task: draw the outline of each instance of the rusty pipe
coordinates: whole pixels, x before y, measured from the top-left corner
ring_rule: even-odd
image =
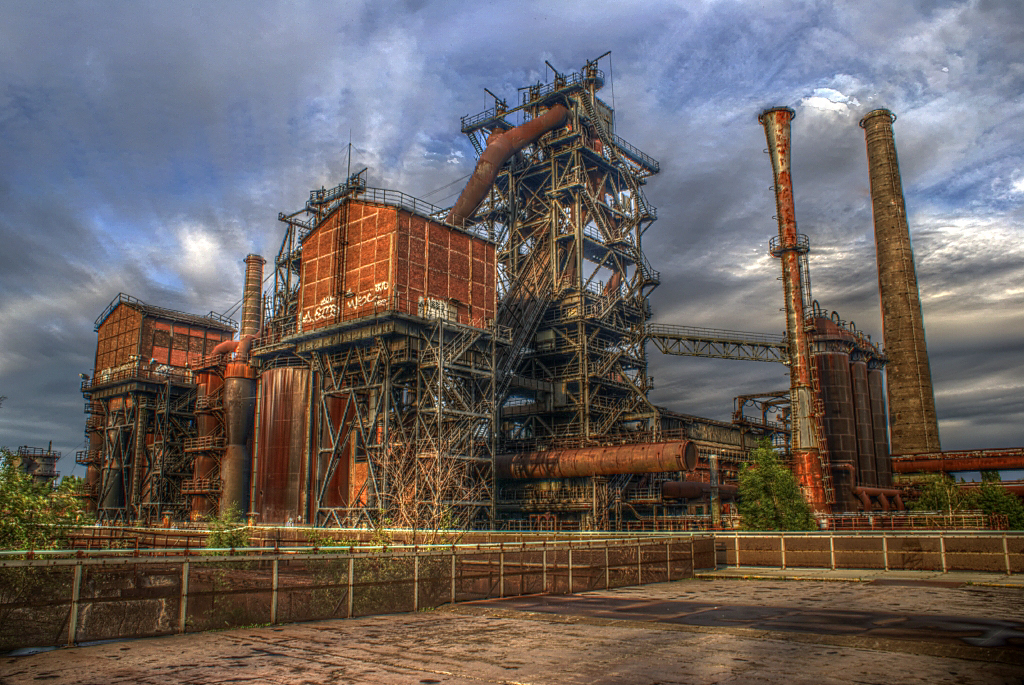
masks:
[[[211,356],[220,356],[234,352],[238,346],[240,341],[236,340],[227,340],[220,343],[213,348],[211,352]]]
[[[666,499],[692,499],[697,498],[711,492],[711,483],[691,481],[669,481],[661,483],[662,497]],[[719,496],[725,499],[735,499],[738,493],[738,487],[734,485],[718,485]]]
[[[696,445],[688,440],[658,443],[644,443],[613,446],[570,449],[555,449],[546,451],[499,455],[495,459],[496,477],[506,479],[538,479],[601,476],[631,473],[651,473],[681,471],[691,471],[696,468],[698,458]]]
[[[492,186],[501,168],[511,156],[539,138],[543,134],[563,124],[568,116],[568,110],[562,104],[556,104],[545,112],[528,122],[501,134],[489,136],[486,148],[480,157],[469,181],[446,219],[447,223],[458,226],[463,224],[476,210]]]
[[[891,488],[857,486],[852,488],[852,492],[865,504],[865,511],[871,512],[870,497],[877,497],[884,512],[891,509],[888,498],[892,498],[897,510],[904,510],[901,494],[898,489]]]
[[[1003,449],[971,450],[940,452],[912,455],[899,455],[892,457],[891,462],[893,473],[980,471],[995,470],[1024,469],[1024,448],[1005,448]]]
[[[779,251],[782,267],[790,367],[790,388],[793,417],[792,450],[795,477],[813,512],[824,513],[828,511],[819,448],[812,422],[813,393],[811,379],[809,338],[804,322],[802,282],[800,256],[790,164],[791,134],[790,123],[796,112],[786,106],[764,110],[757,119],[764,127],[773,170],[779,234]]]

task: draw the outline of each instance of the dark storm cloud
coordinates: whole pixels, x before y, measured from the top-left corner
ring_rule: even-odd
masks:
[[[0,444],[46,444],[71,452],[81,444],[83,418],[76,374],[89,371],[96,342],[91,322],[120,290],[158,305],[201,313],[227,310],[239,298],[242,256],[251,251],[273,255],[282,234],[276,213],[301,208],[310,189],[344,180],[351,134],[353,169],[369,166],[370,183],[423,196],[471,172],[473,150],[459,131],[459,117],[491,106],[484,86],[515,103],[518,87],[551,79],[544,59],[566,72],[612,48],[603,98],[616,106],[616,132],[663,163],[646,190],[660,217],[643,241],[663,283],[651,300],[659,322],[781,333],[779,265],[766,252],[775,230],[771,172],[757,112],[775,104],[795,107],[793,171],[799,226],[811,238],[814,296],[880,340],[870,201],[860,115],[882,105],[901,115],[895,127],[921,282],[944,447],[1024,443],[1018,398],[1024,394],[1021,341],[1024,322],[1021,221],[1024,192],[1024,102],[1024,35],[1016,3],[649,2],[641,3],[214,3],[6,3],[0,13],[0,265],[0,394],[10,397],[0,411]],[[665,357],[651,351],[655,402],[680,411],[728,419],[734,395],[786,387],[785,367]],[[427,199],[449,205],[460,183]]]

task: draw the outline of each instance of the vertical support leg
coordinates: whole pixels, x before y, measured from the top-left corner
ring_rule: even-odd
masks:
[[[453,605],[456,601],[456,554],[453,548],[451,556],[451,602]]]
[[[76,636],[83,569],[83,565],[79,562],[75,567],[74,572],[70,611],[69,616],[68,639],[68,646],[73,646],[76,642]]]
[[[184,634],[186,631],[186,623],[188,607],[189,566],[189,563],[186,559],[182,564],[181,592],[179,610],[179,633]]]
[[[278,620],[279,577],[279,559],[274,557],[272,569],[272,587],[271,610],[271,624],[277,624]]]
[[[884,561],[884,568],[887,572],[889,570],[888,547],[888,542],[886,534],[883,531],[882,538],[882,542]]]
[[[415,612],[419,610],[418,601],[418,588],[419,566],[419,554],[414,552],[413,579],[413,611]]]
[[[830,561],[832,570],[836,570],[836,560],[834,539],[834,535],[830,532],[829,536],[830,550]]]
[[[568,593],[571,594],[573,593],[573,574],[572,555],[573,551],[572,547],[569,547],[568,554]]]
[[[499,597],[504,598],[504,552],[499,552]]]
[[[609,548],[607,542],[604,547],[605,569],[605,589],[609,589],[610,585],[610,561]],[[1005,536],[1004,534],[1004,549],[1005,547]]]
[[[642,585],[642,555],[641,542],[639,538],[637,538],[637,570],[638,572],[637,585]]]
[[[671,542],[667,539],[665,544],[666,548],[666,580],[667,582],[671,581]]]
[[[1008,549],[1008,542],[1007,535],[1005,532],[1002,536],[1002,542],[1004,558],[1005,570],[1007,575],[1012,575],[1009,552]]]
[[[350,557],[348,561],[348,574],[347,609],[347,618],[352,618],[354,605],[354,558]]]
[[[739,534],[734,532],[734,563],[735,567],[740,567],[740,553]]]
[[[940,548],[942,568],[942,573],[947,573],[947,561],[945,543],[944,535],[940,534]]]
[[[780,534],[779,538],[780,542],[781,563],[781,567],[784,571],[786,568],[786,551],[785,536]]]
[[[547,573],[547,551],[545,547],[542,552],[542,583],[543,587],[542,592],[548,592]]]

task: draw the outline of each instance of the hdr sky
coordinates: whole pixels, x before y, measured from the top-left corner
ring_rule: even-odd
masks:
[[[1024,16],[1018,0],[959,2],[658,2],[283,2],[41,2],[10,0],[0,5],[0,396],[0,446],[47,445],[63,451],[62,473],[72,472],[74,450],[82,448],[84,419],[78,373],[92,373],[96,317],[121,290],[149,303],[199,313],[228,310],[240,297],[245,254],[274,256],[283,230],[276,214],[301,208],[310,190],[344,181],[350,131],[355,169],[368,165],[370,185],[395,188],[448,207],[463,183],[429,194],[471,172],[475,154],[459,130],[459,117],[491,106],[484,86],[513,102],[518,87],[550,79],[544,60],[567,72],[611,49],[602,66],[610,80],[601,97],[616,107],[617,133],[662,162],[646,193],[660,217],[645,237],[645,249],[663,282],[651,298],[657,322],[779,333],[784,330],[779,266],[767,253],[767,240],[777,232],[770,165],[757,115],[766,106],[794,107],[793,173],[799,230],[809,236],[815,298],[881,341],[867,166],[860,116],[883,106],[898,114],[895,131],[919,277],[943,448],[958,449],[1024,445]],[[676,410],[728,421],[733,395],[786,388],[789,380],[782,365],[665,357],[650,349],[655,401]]]

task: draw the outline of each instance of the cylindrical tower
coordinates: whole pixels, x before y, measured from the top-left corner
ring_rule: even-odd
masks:
[[[260,255],[250,254],[245,258],[246,272],[241,311],[241,319],[240,336],[255,335],[259,332],[262,326],[262,304],[261,300],[264,260]]]
[[[225,372],[223,396],[226,438],[226,447],[221,466],[223,488],[220,501],[220,514],[223,518],[233,506],[242,517],[249,514],[251,474],[251,450],[255,403],[256,370],[245,361],[228,362]]]
[[[792,434],[792,451],[795,476],[812,510],[817,513],[828,512],[817,439],[813,429],[811,412],[813,399],[808,335],[804,325],[804,301],[799,254],[806,250],[807,240],[800,240],[797,232],[790,166],[790,123],[794,115],[793,109],[784,107],[765,110],[758,118],[765,130],[774,173],[779,233],[777,247],[772,251],[781,257],[783,279],[791,380]]]
[[[854,398],[850,370],[850,353],[854,346],[854,335],[829,317],[819,316],[814,319],[813,359],[816,364],[824,410],[824,428],[836,501],[835,505],[836,511],[845,512],[855,510],[857,502],[852,490],[857,483],[857,468],[858,452],[855,417]]]
[[[885,346],[888,358],[887,377],[892,452],[898,455],[940,451],[938,427],[916,274],[892,127],[895,117],[888,109],[879,109],[868,113],[859,124],[865,129],[875,230],[876,254]]]
[[[221,422],[218,417],[220,412],[219,393],[223,380],[220,375],[212,370],[208,369],[197,374],[197,399],[196,418],[197,436],[201,442],[205,443],[204,448],[197,452],[193,467],[193,475],[197,487],[203,491],[193,495],[191,503],[192,516],[197,520],[201,520],[213,513],[209,495],[214,492],[212,482],[217,469],[217,462],[212,452],[212,442],[217,435]]]
[[[868,383],[871,408],[877,483],[879,487],[892,487],[892,472],[889,457],[889,450],[884,371],[885,360],[875,357],[868,360]]]
[[[255,498],[251,509],[258,513],[260,523],[276,523],[299,522],[305,520],[301,511],[302,489],[305,485],[304,462],[307,439],[307,422],[310,369],[303,367],[278,367],[264,370],[260,375],[258,449],[258,464],[253,475]]]
[[[858,484],[864,486],[877,486],[874,434],[868,378],[867,356],[861,348],[855,348],[851,354],[849,371],[851,380],[857,449]]]

